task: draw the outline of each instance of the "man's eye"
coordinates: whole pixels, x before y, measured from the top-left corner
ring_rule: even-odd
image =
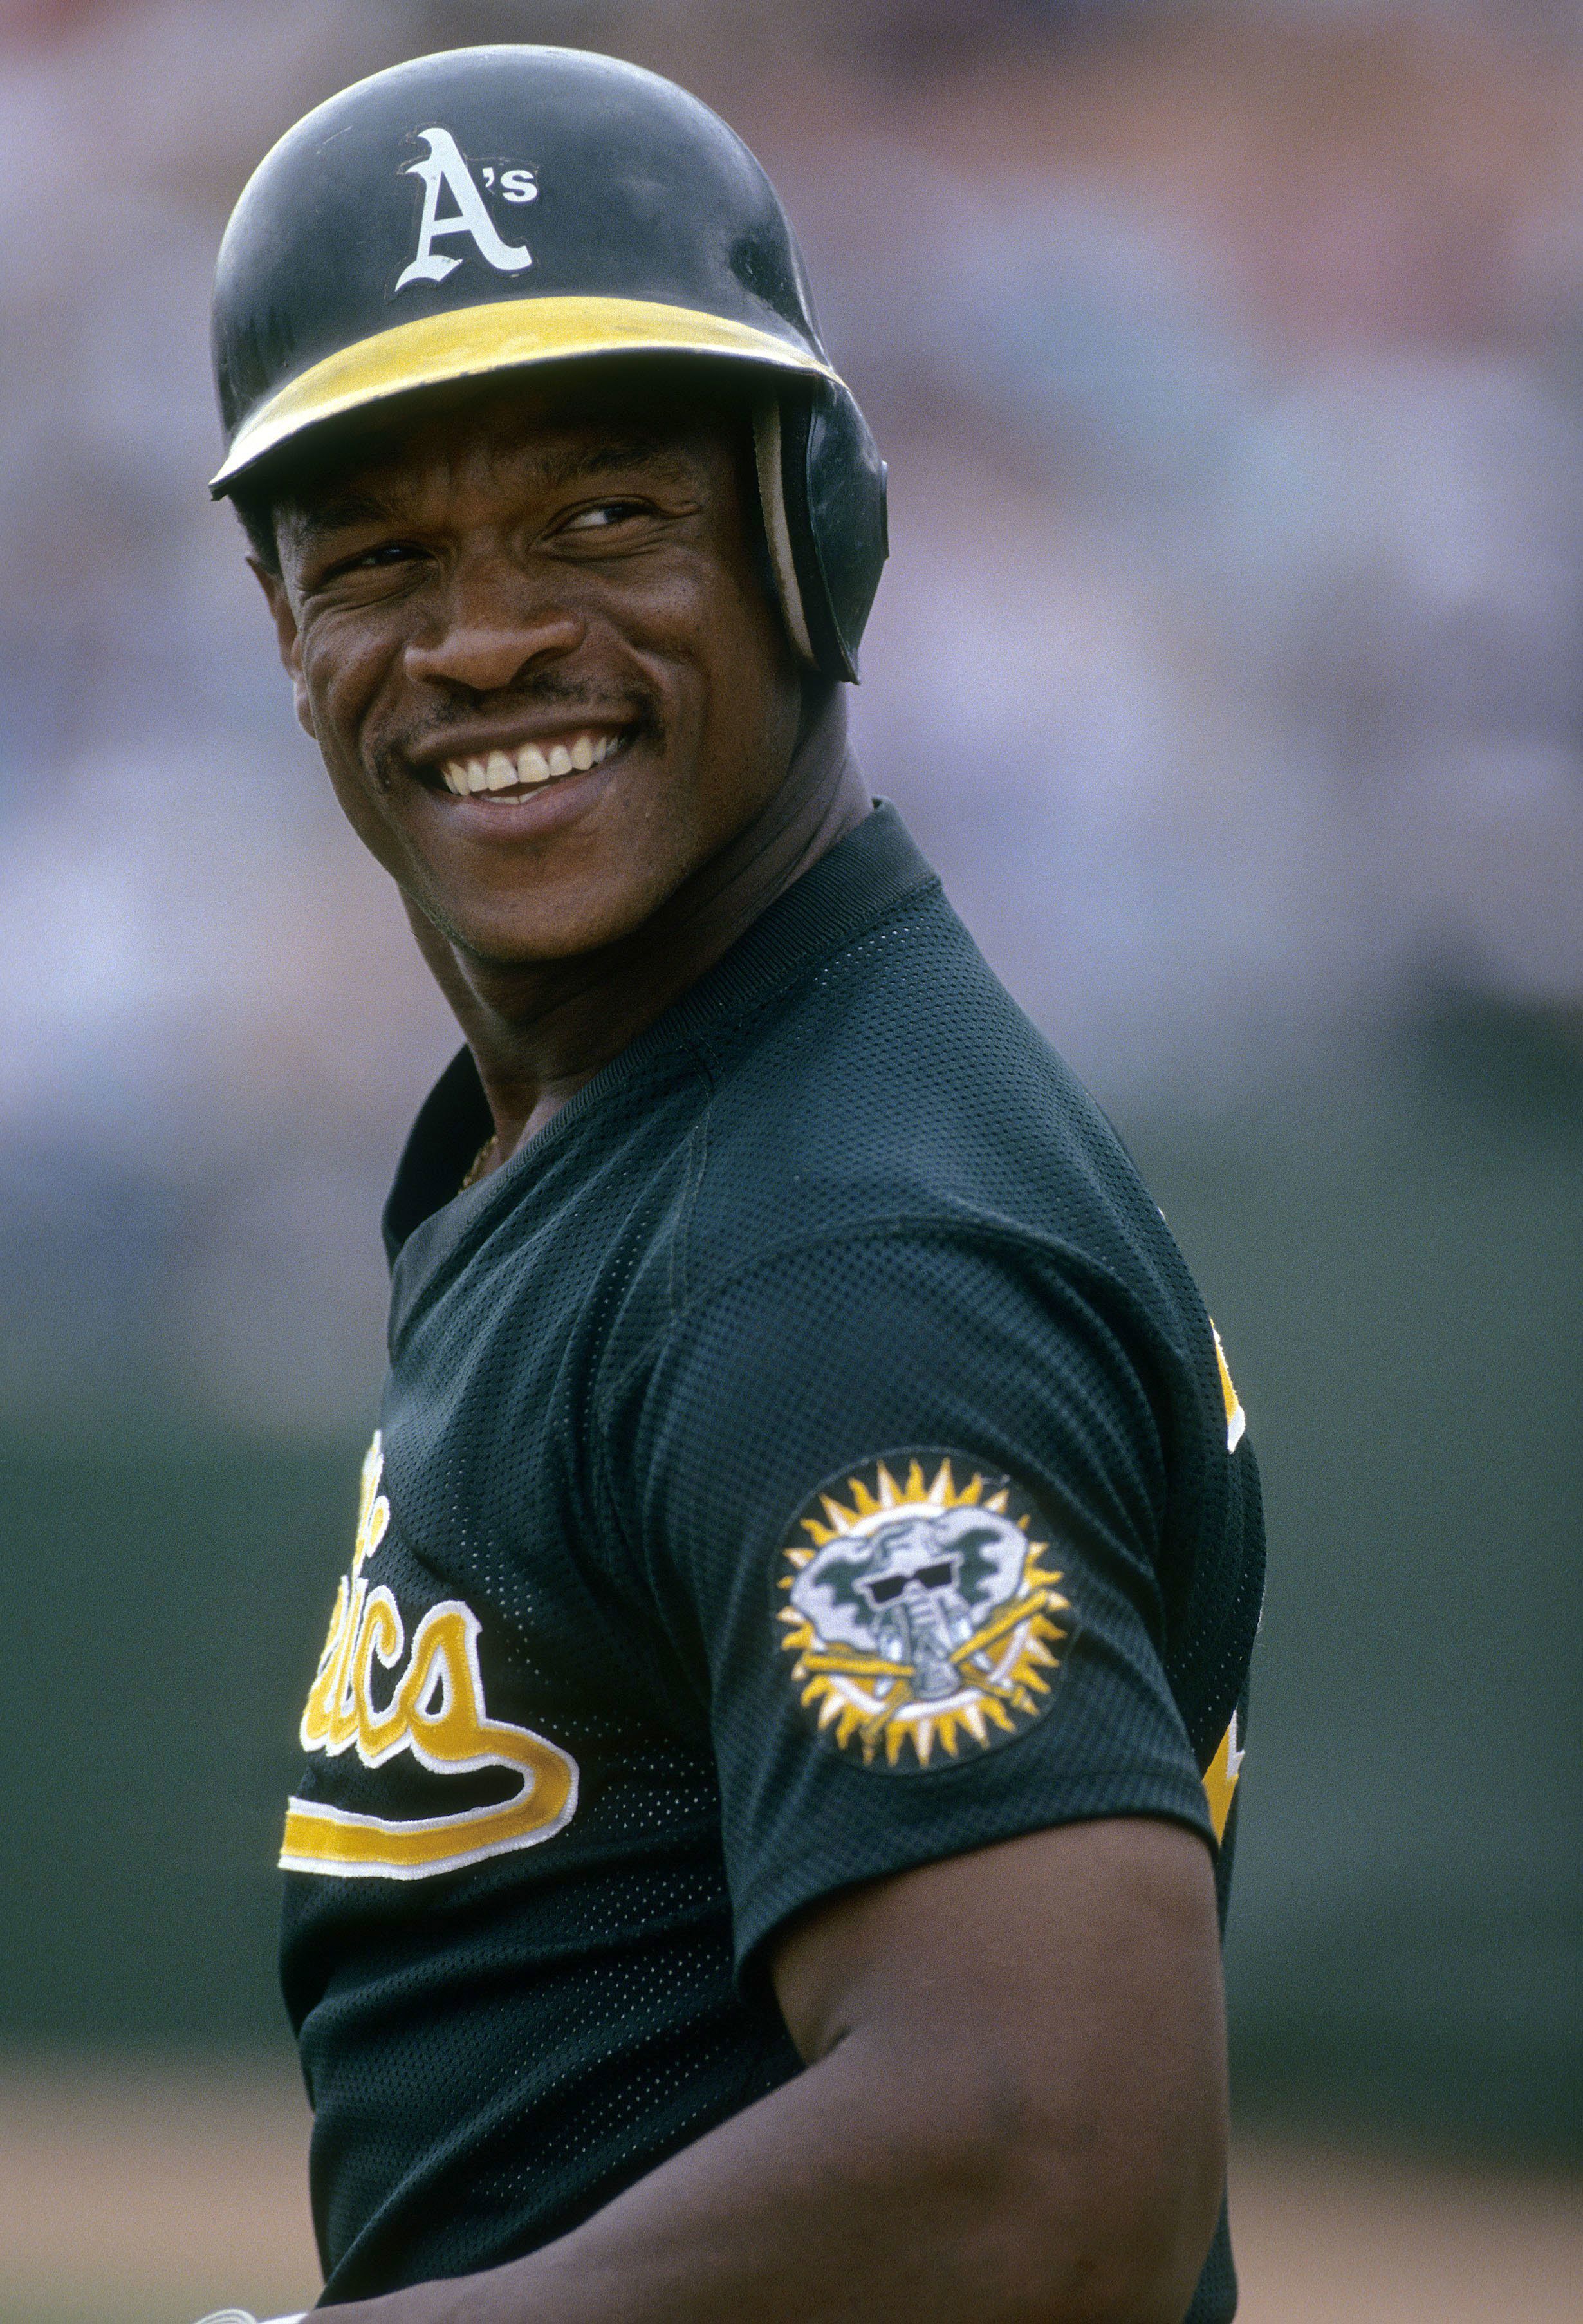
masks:
[[[632,516],[640,516],[646,512],[646,503],[636,500],[612,500],[582,510],[567,520],[562,528],[563,532],[589,531],[608,529]]]
[[[399,541],[391,541],[379,544],[352,559],[341,569],[361,569],[388,566],[410,560],[420,553],[413,544]]]
[[[379,542],[367,549],[329,563],[319,575],[318,586],[357,573],[394,567],[418,558],[422,553],[413,543],[397,540]]]

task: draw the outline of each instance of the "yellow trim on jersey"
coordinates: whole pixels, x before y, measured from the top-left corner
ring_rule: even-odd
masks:
[[[209,489],[216,493],[258,460],[305,429],[397,394],[549,361],[619,354],[688,353],[733,358],[833,380],[833,372],[805,348],[743,322],[660,302],[617,297],[519,297],[435,314],[392,327],[326,357],[285,384],[244,422]]]
[[[387,1819],[295,1797],[289,1802],[281,1859],[281,1868],[341,1877],[424,1877],[548,1840],[572,1820],[577,1803],[578,1767],[570,1755],[529,1729],[489,1717],[478,1658],[479,1618],[455,1598],[432,1606],[419,1621],[408,1647],[403,1620],[392,1591],[382,1584],[371,1588],[363,1569],[382,1542],[390,1522],[389,1500],[379,1490],[384,1458],[377,1434],[365,1461],[353,1566],[339,1584],[329,1631],[300,1723],[302,1747],[332,1758],[351,1749],[372,1770],[404,1752],[437,1775],[501,1772],[516,1779],[515,1794],[501,1803],[422,1819]],[[382,1709],[373,1699],[373,1670],[395,1671],[406,1664]]]
[[[1218,1330],[1211,1321],[1211,1325],[1226,1418],[1228,1451],[1234,1452],[1246,1430],[1246,1416],[1232,1380]]]
[[[1239,1777],[1244,1754],[1238,1745],[1238,1720],[1235,1712],[1203,1777],[1202,1782],[1217,1842],[1223,1840]]]

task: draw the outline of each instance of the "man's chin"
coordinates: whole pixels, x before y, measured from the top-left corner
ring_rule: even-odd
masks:
[[[638,933],[653,916],[660,898],[643,890],[581,894],[562,899],[538,889],[529,901],[520,895],[502,899],[447,898],[418,906],[470,968],[492,975],[528,974],[600,955]]]

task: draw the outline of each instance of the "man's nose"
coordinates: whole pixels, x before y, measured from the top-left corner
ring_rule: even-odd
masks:
[[[575,650],[585,636],[585,622],[554,596],[538,594],[521,573],[476,572],[456,576],[432,628],[406,646],[403,660],[408,677],[420,683],[461,687],[478,694],[504,690],[528,674],[534,665],[558,659]]]

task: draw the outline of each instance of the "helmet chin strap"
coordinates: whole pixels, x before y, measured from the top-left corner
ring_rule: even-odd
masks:
[[[811,667],[818,667],[808,630],[792,548],[785,499],[782,457],[782,429],[779,400],[772,397],[757,404],[754,412],[754,438],[758,479],[769,553],[787,628],[797,651]]]

